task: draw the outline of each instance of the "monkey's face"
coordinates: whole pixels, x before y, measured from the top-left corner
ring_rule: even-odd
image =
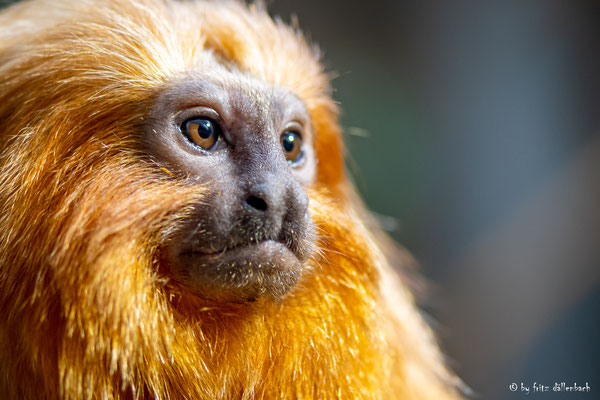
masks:
[[[309,116],[303,102],[291,93],[218,66],[213,63],[210,73],[189,74],[175,83],[157,97],[146,126],[145,141],[147,150],[158,164],[174,177],[198,188],[204,195],[184,224],[172,234],[164,251],[163,259],[174,279],[204,298],[232,300],[248,300],[263,296],[279,298],[295,286],[312,251],[313,241],[313,225],[304,188],[314,180],[315,165]]]

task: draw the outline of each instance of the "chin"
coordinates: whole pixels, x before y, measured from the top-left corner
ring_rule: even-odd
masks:
[[[196,295],[201,298],[215,300],[240,301],[252,301],[265,296],[276,300],[280,299],[291,291],[302,277],[306,258],[301,258],[285,244],[274,240],[268,240],[260,242],[242,245],[209,254],[195,251],[185,251],[181,253],[172,261],[175,266],[175,279],[191,290]]]

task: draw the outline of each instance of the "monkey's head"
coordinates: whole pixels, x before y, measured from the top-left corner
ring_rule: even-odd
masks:
[[[309,199],[305,189],[315,181],[315,159],[310,115],[304,102],[291,91],[257,79],[250,74],[228,69],[209,53],[198,59],[195,68],[168,85],[155,99],[144,128],[145,150],[157,163],[172,171],[174,177],[196,185],[204,194],[187,219],[171,236],[166,246],[166,256],[162,261],[168,263],[175,279],[205,297],[252,299],[265,295],[277,298],[294,288],[312,251],[314,237],[312,220],[308,208]]]
[[[77,260],[84,275],[98,275],[98,263],[107,258],[106,248],[131,254],[131,246],[144,246],[145,270],[157,286],[188,296],[219,302],[245,302],[261,298],[278,300],[295,288],[315,262],[310,261],[317,240],[307,193],[327,192],[334,199],[344,181],[337,113],[329,94],[328,79],[319,65],[317,52],[306,44],[299,33],[273,20],[260,8],[249,8],[238,2],[85,1],[77,3],[63,1],[48,3],[45,18],[36,15],[44,6],[43,0],[35,8],[26,3],[5,11],[4,20],[16,19],[23,23],[15,46],[0,47],[2,102],[0,112],[4,158],[2,176],[6,186],[22,188],[1,198],[5,209],[31,207],[17,221],[25,231],[34,226],[26,219],[39,214],[37,234],[45,250],[34,250],[24,241],[22,251],[36,255],[49,253],[44,262],[70,266]],[[121,237],[113,246],[104,241]],[[28,163],[19,166],[18,159],[27,159]],[[127,238],[123,226],[132,229]]]

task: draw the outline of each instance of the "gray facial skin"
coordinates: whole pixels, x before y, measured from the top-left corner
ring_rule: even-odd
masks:
[[[168,87],[158,96],[150,112],[144,131],[144,146],[154,161],[173,172],[176,177],[198,187],[204,194],[202,203],[196,205],[187,222],[173,236],[165,253],[174,279],[202,298],[232,301],[251,301],[263,296],[279,299],[296,285],[313,250],[314,231],[312,219],[308,210],[308,197],[304,191],[314,180],[315,164],[309,115],[302,101],[292,94],[239,73],[215,67],[213,73],[189,74]],[[185,123],[192,118],[208,118],[218,127],[220,135],[214,147],[206,150],[194,144],[185,134]],[[302,156],[294,163],[287,161],[280,136],[287,131],[298,132],[302,139]]]

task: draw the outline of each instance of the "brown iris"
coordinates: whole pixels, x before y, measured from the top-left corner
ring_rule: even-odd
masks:
[[[299,162],[302,158],[303,154],[302,147],[302,140],[301,136],[297,133],[292,131],[285,131],[281,136],[280,140],[282,148],[287,159],[289,163],[294,163]]]
[[[220,130],[218,125],[208,118],[200,118],[196,117],[185,121],[182,125],[182,132],[190,142],[204,150],[211,150],[216,144],[220,134]]]

